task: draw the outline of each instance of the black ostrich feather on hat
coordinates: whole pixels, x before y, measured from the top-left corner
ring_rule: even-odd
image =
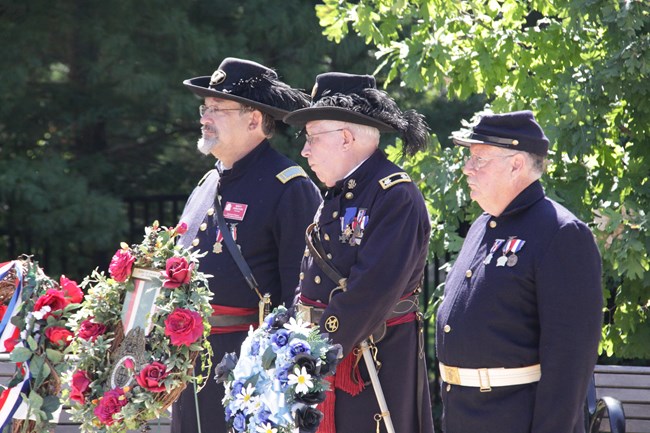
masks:
[[[366,116],[387,125],[395,131],[399,132],[403,143],[403,155],[412,155],[426,148],[429,142],[429,129],[423,116],[413,110],[402,111],[395,102],[386,92],[371,88],[365,88],[356,93],[346,94],[336,93],[331,96],[324,92],[322,98],[315,102],[311,107],[336,107],[346,109]],[[349,121],[355,123],[354,118]]]
[[[256,101],[271,106],[280,108],[287,111],[292,111],[309,106],[309,96],[299,90],[292,88],[285,83],[279,80],[276,75],[269,72],[264,72],[263,74],[248,78],[243,78],[233,83],[232,87],[228,89],[224,89],[223,92],[235,95],[245,99]]]

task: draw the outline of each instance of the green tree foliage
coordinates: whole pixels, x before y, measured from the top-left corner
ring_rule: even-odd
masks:
[[[650,358],[650,322],[650,240],[648,214],[650,207],[650,103],[650,7],[647,0],[558,0],[551,2],[540,0],[365,0],[357,2],[327,0],[316,8],[325,35],[339,42],[351,31],[376,46],[380,73],[406,87],[428,94],[446,92],[453,98],[465,99],[475,94],[486,94],[495,112],[532,108],[552,142],[549,173],[545,181],[547,192],[592,225],[603,257],[605,296],[608,305],[601,348],[606,355],[628,358]],[[478,209],[467,205],[467,194],[455,175],[459,173],[459,149],[446,149],[446,137],[439,137],[445,144],[422,156],[410,167],[424,191],[437,229],[432,242],[432,250],[456,252],[460,244],[457,232],[459,225],[474,218]]]
[[[282,79],[309,92],[317,73],[335,69],[366,73],[372,60],[362,39],[349,37],[344,45],[334,45],[321,34],[312,0],[289,0],[279,3],[260,0],[150,0],[134,1],[62,0],[57,2],[4,0],[0,4],[0,94],[3,102],[0,106],[0,259],[10,259],[8,251],[33,254],[49,273],[64,273],[77,278],[89,273],[96,265],[105,268],[116,244],[127,239],[127,215],[122,202],[123,197],[157,194],[188,195],[203,173],[212,167],[215,158],[201,156],[194,146],[200,133],[198,107],[201,102],[182,86],[183,79],[212,73],[224,57],[235,56],[258,61],[277,69]],[[300,162],[296,131],[280,128],[274,140],[274,145]],[[135,227],[133,232],[138,236],[142,227]],[[160,221],[171,226],[177,221]]]

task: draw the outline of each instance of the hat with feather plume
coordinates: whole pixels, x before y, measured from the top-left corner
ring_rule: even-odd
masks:
[[[309,107],[296,110],[287,115],[283,119],[285,123],[296,126],[303,126],[310,121],[323,120],[333,120],[353,123],[375,127],[381,132],[398,132],[402,138],[404,154],[413,154],[425,148],[429,139],[429,129],[422,115],[413,110],[402,111],[391,97],[385,92],[377,89],[375,77],[368,75],[357,75],[338,72],[331,72],[318,75],[312,93],[312,102]]]
[[[202,76],[182,81],[186,87],[195,94],[201,97],[212,97],[231,100],[250,106],[270,115],[277,120],[281,120],[288,112],[309,106],[309,99],[307,95],[279,80],[277,73],[268,67],[252,61],[230,57],[223,60],[216,71],[210,76]]]

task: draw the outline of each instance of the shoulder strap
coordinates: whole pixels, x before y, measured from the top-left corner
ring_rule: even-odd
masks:
[[[215,214],[217,218],[217,222],[222,234],[223,239],[235,262],[242,273],[247,283],[252,290],[256,292],[261,301],[264,299],[259,290],[259,285],[255,279],[251,270],[240,251],[234,240],[225,220],[220,202],[218,196],[216,196],[214,202]]]
[[[405,172],[397,172],[383,178],[378,181],[382,189],[386,190],[399,183],[407,182],[411,182],[410,176]]]
[[[299,166],[292,166],[275,175],[276,177],[281,183],[285,184],[290,180],[297,177],[308,177],[305,171]]]

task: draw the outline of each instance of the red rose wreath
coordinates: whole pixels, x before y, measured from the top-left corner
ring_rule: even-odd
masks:
[[[81,431],[115,433],[140,428],[150,420],[161,417],[189,382],[202,383],[206,377],[194,376],[193,367],[196,358],[200,357],[202,370],[208,370],[211,351],[207,338],[210,328],[207,318],[212,314],[210,302],[212,295],[207,288],[207,276],[198,271],[198,254],[175,245],[175,238],[186,230],[184,224],[174,228],[160,227],[155,223],[146,229],[143,244],[128,247],[125,243],[115,254],[109,266],[109,277],[95,270],[82,284],[88,291],[81,309],[70,319],[70,326],[76,333],[70,347],[79,358],[75,369],[69,375],[70,390],[69,395],[72,419],[81,423]],[[141,306],[147,304],[146,292],[155,291],[149,300],[151,306],[144,315]],[[146,276],[148,287],[143,290],[141,275]]]

